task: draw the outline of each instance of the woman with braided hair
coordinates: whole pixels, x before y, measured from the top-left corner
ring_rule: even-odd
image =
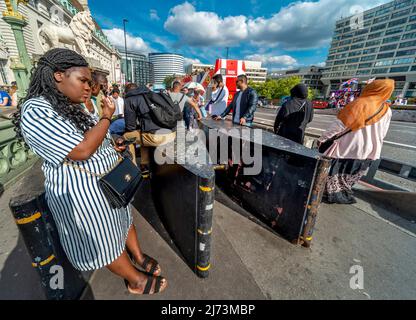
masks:
[[[135,294],[153,294],[163,291],[167,285],[166,279],[160,277],[160,268],[157,261],[142,253],[132,219],[131,208],[113,209],[99,187],[98,176],[105,174],[114,167],[118,159],[117,152],[124,151],[112,145],[108,131],[115,108],[108,98],[103,98],[101,118],[93,117],[82,105],[91,96],[91,73],[85,58],[70,49],[52,49],[43,56],[34,70],[26,98],[19,103],[18,110],[14,116],[17,136],[25,141],[29,148],[44,160],[42,168],[45,175],[45,188],[47,202],[55,220],[63,248],[69,260],[76,269],[83,271],[97,270],[104,267],[123,278],[130,293]],[[135,266],[140,266],[144,272],[139,271]]]

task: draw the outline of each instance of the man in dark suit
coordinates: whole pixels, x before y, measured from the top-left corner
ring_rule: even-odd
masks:
[[[253,122],[255,112],[257,108],[258,98],[257,92],[252,88],[248,87],[248,78],[244,75],[239,75],[237,78],[237,87],[240,91],[235,95],[233,100],[223,113],[219,116],[214,117],[215,120],[219,120],[224,119],[233,109],[233,123],[247,126],[251,127]]]

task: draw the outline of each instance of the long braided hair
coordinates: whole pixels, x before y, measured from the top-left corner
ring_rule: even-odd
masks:
[[[19,102],[16,113],[14,113],[12,121],[15,126],[16,135],[19,140],[23,141],[20,124],[21,120],[21,108],[26,101],[33,98],[43,97],[48,101],[56,112],[65,119],[71,121],[77,129],[85,133],[94,126],[94,123],[89,115],[83,111],[81,105],[72,103],[65,95],[58,90],[54,76],[54,72],[64,72],[73,67],[88,67],[87,61],[80,55],[74,51],[68,49],[56,48],[47,52],[40,59],[37,65],[33,70],[29,87],[26,97]]]

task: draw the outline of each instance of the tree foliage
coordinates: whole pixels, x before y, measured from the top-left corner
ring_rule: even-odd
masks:
[[[258,92],[259,96],[263,96],[269,99],[280,99],[286,96],[290,96],[290,91],[293,87],[301,82],[301,78],[294,76],[286,78],[278,79],[267,79],[265,83],[260,83],[250,82],[250,86]],[[316,98],[320,93],[315,89],[308,88],[308,99],[312,100]]]
[[[176,76],[172,75],[171,76],[167,76],[164,80],[163,82],[166,87],[167,88],[171,88],[172,84],[176,79]]]

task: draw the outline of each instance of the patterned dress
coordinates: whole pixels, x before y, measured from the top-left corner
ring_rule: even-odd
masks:
[[[27,100],[22,107],[22,116],[21,125],[23,137],[30,149],[44,160],[42,168],[45,176],[45,188],[47,202],[56,223],[63,248],[69,260],[76,269],[83,271],[88,271],[102,268],[114,262],[124,252],[128,232],[132,224],[131,207],[113,210],[98,185],[99,178],[75,167],[76,166],[98,175],[107,173],[118,160],[118,156],[111,143],[111,137],[108,133],[102,144],[91,158],[85,161],[67,161],[67,156],[84,138],[83,134],[69,121],[60,116],[47,100],[40,98]],[[92,116],[94,122],[98,120],[96,116]]]

